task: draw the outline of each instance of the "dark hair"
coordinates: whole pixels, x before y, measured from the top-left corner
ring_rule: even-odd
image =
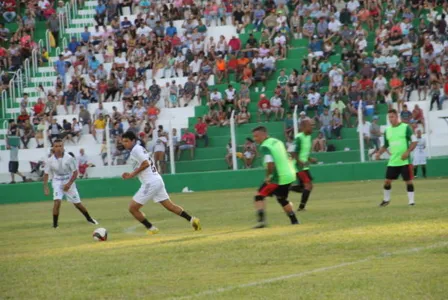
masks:
[[[136,140],[137,138],[134,132],[130,131],[125,132],[122,136],[123,139],[126,138],[132,141]]]
[[[68,152],[68,154],[74,158],[75,158],[75,156],[72,152]]]
[[[62,139],[57,138],[59,139],[54,140],[53,144],[56,143],[63,143]]]
[[[266,127],[262,126],[259,126],[255,128],[251,131],[254,132],[258,131],[262,132],[267,133],[267,131]]]
[[[387,112],[389,113],[393,113],[392,114],[398,115],[397,110],[393,109],[391,109]]]

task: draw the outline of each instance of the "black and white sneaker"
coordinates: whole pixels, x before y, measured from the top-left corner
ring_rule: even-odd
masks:
[[[92,218],[90,219],[92,220],[88,220],[88,222],[94,225],[99,225],[99,222]]]
[[[266,227],[266,223],[264,222],[258,222],[256,226],[253,227],[253,229],[259,229],[264,228]]]
[[[415,206],[415,203],[409,203],[409,206]]]
[[[384,201],[384,200],[380,203],[379,207],[384,207],[388,205],[389,205],[390,201]]]

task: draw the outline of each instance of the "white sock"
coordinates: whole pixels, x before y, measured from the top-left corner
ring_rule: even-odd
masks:
[[[408,196],[409,204],[413,204],[415,203],[414,200],[414,192],[407,192]]]
[[[390,201],[391,189],[387,190],[385,189],[383,190],[384,192],[384,199],[382,199],[386,202],[389,202]]]

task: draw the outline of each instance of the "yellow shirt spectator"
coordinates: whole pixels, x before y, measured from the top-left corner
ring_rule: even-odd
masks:
[[[97,130],[104,130],[106,126],[106,122],[104,118],[98,118],[100,119],[96,119],[94,123],[94,128]]]

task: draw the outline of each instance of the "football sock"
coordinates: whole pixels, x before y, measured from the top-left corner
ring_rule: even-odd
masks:
[[[407,187],[407,192],[408,196],[409,204],[413,204],[415,203],[414,200],[414,185],[412,184],[408,184]]]
[[[58,225],[58,215],[53,215],[53,226],[55,229]]]
[[[265,218],[265,215],[264,210],[260,209],[262,210],[258,210],[257,213],[258,218],[258,222],[264,222]]]
[[[413,170],[414,176],[416,176],[418,175],[418,167],[414,167],[414,172]]]
[[[302,193],[301,202],[299,206],[299,209],[304,209],[306,205],[310,195],[311,191],[306,189],[304,189]]]
[[[421,167],[422,169],[423,177],[426,178],[426,165],[422,165]]]
[[[141,222],[147,229],[149,229],[153,226],[146,218],[142,221]]]
[[[86,220],[90,222],[91,220],[92,222],[92,219],[87,211],[83,212],[81,211],[84,216],[85,216]]]
[[[298,221],[296,216],[294,212],[293,211],[288,213],[288,217],[290,218],[291,222],[291,224],[298,224]]]
[[[383,199],[385,202],[389,202],[390,201],[391,191],[391,185],[384,185],[384,199]]]
[[[184,211],[182,211],[180,215],[180,216],[184,218],[188,221],[191,221],[192,217],[187,213]]]

